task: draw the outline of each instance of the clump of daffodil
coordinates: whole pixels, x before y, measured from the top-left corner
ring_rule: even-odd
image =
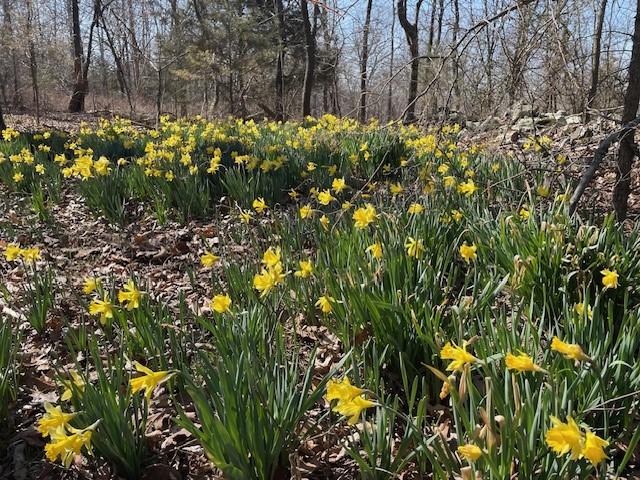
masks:
[[[327,384],[327,393],[325,398],[329,402],[337,400],[336,404],[332,410],[344,416],[348,417],[348,425],[354,425],[360,417],[362,411],[376,405],[374,402],[364,398],[363,394],[367,391],[352,385],[346,375],[340,382],[331,380]]]
[[[253,283],[254,288],[259,291],[262,297],[266,296],[276,286],[284,281],[286,274],[281,262],[281,252],[280,248],[274,249],[271,247],[264,253],[262,261],[264,266],[260,272],[254,276]]]

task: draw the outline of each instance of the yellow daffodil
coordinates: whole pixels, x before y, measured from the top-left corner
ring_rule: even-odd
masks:
[[[586,308],[584,303],[580,302],[580,303],[575,304],[574,309],[577,314],[582,317],[586,314],[587,318],[591,320],[593,317],[593,311],[591,306],[586,304]]]
[[[253,201],[252,206],[256,211],[258,213],[262,213],[268,209],[268,207],[265,201],[261,196]]]
[[[551,349],[560,353],[565,356],[565,358],[574,360],[579,361],[590,361],[590,358],[587,356],[579,345],[566,343],[562,341],[556,336],[552,337]]]
[[[371,254],[375,259],[381,259],[383,256],[383,249],[382,245],[378,242],[375,243],[370,245],[365,249],[366,252]]]
[[[461,183],[458,187],[458,191],[463,194],[467,196],[470,196],[478,190],[478,187],[477,187],[472,179],[469,179],[468,181]]]
[[[84,279],[83,286],[83,293],[87,295],[88,295],[94,292],[98,288],[100,284],[100,280],[94,277],[88,277]]]
[[[514,371],[521,372],[545,372],[545,370],[536,364],[530,356],[525,353],[520,352],[519,354],[515,355],[511,353],[507,353],[505,357],[505,363],[507,368]]]
[[[465,444],[467,445],[462,445],[457,448],[458,454],[466,460],[472,462],[477,461],[482,455],[482,449],[476,445],[472,444]]]
[[[404,190],[403,186],[399,183],[398,183],[391,184],[390,189],[390,190],[393,195],[397,195],[402,193],[405,191]]]
[[[37,430],[43,437],[47,437],[60,428],[65,428],[68,424],[76,415],[76,413],[64,413],[60,407],[51,405],[49,402],[44,402],[45,413],[37,423]]]
[[[461,371],[465,365],[470,365],[477,362],[477,358],[466,351],[466,345],[463,344],[463,347],[459,347],[454,344],[447,342],[440,352],[440,358],[444,360],[452,360],[447,367],[447,371]]]
[[[327,314],[332,312],[332,305],[335,301],[336,300],[332,297],[327,295],[323,295],[325,296],[322,296],[316,301],[315,306],[321,310],[324,314]]]
[[[110,302],[106,292],[102,300],[98,299],[94,299],[89,306],[89,313],[92,315],[100,315],[100,323],[104,326],[108,320],[113,318],[113,304]]]
[[[424,251],[424,247],[422,239],[416,239],[412,237],[408,237],[405,243],[405,248],[407,253],[410,257],[419,258],[423,255]]]
[[[583,451],[584,442],[579,427],[571,417],[567,417],[567,423],[562,422],[557,418],[551,415],[551,421],[553,425],[547,432],[545,439],[548,446],[559,456],[571,453],[571,458],[575,460],[579,458]]]
[[[118,299],[119,303],[124,304],[129,311],[139,308],[140,304],[140,300],[142,295],[141,291],[137,289],[132,279],[129,279],[123,287],[123,289],[118,292]]]
[[[332,182],[332,188],[336,194],[337,194],[343,191],[346,187],[346,183],[344,178],[334,178]]]
[[[216,264],[220,259],[222,257],[215,255],[209,251],[205,251],[205,252],[200,258],[201,264],[205,267],[209,268]]]
[[[313,274],[313,263],[309,260],[300,260],[299,265],[300,269],[294,273],[294,276],[301,278],[310,278]]]
[[[330,221],[327,215],[322,215],[322,216],[319,221],[322,227],[325,231],[328,231],[329,229]]]
[[[69,429],[73,434],[68,435],[66,429],[61,427],[50,434],[51,442],[45,445],[45,455],[49,461],[54,462],[59,458],[62,462],[65,468],[69,468],[74,457],[80,454],[83,447],[86,449],[88,454],[92,454],[91,447],[91,441],[92,433],[94,426],[84,430]]]
[[[70,372],[71,379],[62,382],[65,389],[61,397],[61,401],[66,401],[70,400],[73,396],[75,390],[80,392],[84,392],[85,386],[85,382],[82,376],[80,376],[76,371],[72,370]]]
[[[367,204],[365,207],[361,207],[355,210],[352,217],[355,223],[355,227],[359,229],[364,229],[368,227],[368,225],[375,221],[376,217],[377,217],[376,210],[373,205]]]
[[[149,401],[154,390],[161,384],[168,380],[172,376],[172,372],[164,371],[155,372],[135,361],[134,366],[137,371],[144,374],[138,377],[129,379],[133,395],[142,390],[145,390],[145,396],[148,402]]]
[[[424,208],[421,204],[417,203],[413,203],[409,206],[408,211],[408,213],[412,215],[416,215],[420,214],[424,212]]]
[[[608,446],[609,442],[605,440],[588,430],[586,430],[585,435],[584,446],[581,453],[582,457],[587,459],[595,467],[607,458],[604,448]]]
[[[275,265],[267,268],[263,268],[260,273],[254,276],[253,283],[254,288],[260,292],[262,297],[266,296],[273,288],[284,281],[285,274],[283,272],[283,268],[280,262]]]
[[[477,246],[474,244],[469,245],[465,242],[459,247],[459,252],[462,258],[468,263],[476,259],[477,257],[476,250],[477,252]]]
[[[304,206],[300,207],[299,212],[301,219],[305,219],[310,218],[313,214],[313,210],[311,206],[312,205],[306,204]]]
[[[20,255],[21,251],[21,249],[18,245],[14,244],[10,244],[6,246],[4,251],[4,255],[7,261],[12,262],[18,259]]]
[[[363,389],[353,386],[350,382],[349,378],[345,376],[340,382],[338,382],[332,379],[328,381],[326,399],[330,402],[334,400],[343,401],[350,401],[355,397],[364,393]]]
[[[20,251],[20,255],[26,262],[33,263],[41,259],[41,254],[40,250],[36,247],[29,248],[25,248]]]
[[[605,289],[614,289],[618,287],[618,281],[619,277],[618,273],[614,270],[605,269],[600,272],[602,275],[602,283]]]
[[[280,247],[275,248],[269,247],[263,254],[262,262],[265,266],[269,267],[273,267],[281,262],[281,251]]]
[[[213,297],[210,303],[210,308],[218,313],[224,313],[228,311],[232,303],[231,299],[228,294],[218,294]]]
[[[317,199],[320,204],[325,206],[330,204],[331,202],[336,200],[336,198],[331,194],[330,190],[325,190],[321,192],[318,195]]]
[[[252,218],[252,213],[249,211],[245,211],[241,209],[239,215],[239,217],[242,222],[247,224],[250,223],[250,222]]]
[[[333,410],[348,418],[348,425],[354,425],[358,420],[363,410],[370,408],[376,405],[375,402],[366,399],[361,396],[355,396],[352,400],[345,402],[339,402]]]

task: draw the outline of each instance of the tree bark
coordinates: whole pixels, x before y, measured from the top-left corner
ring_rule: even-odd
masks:
[[[423,0],[418,0],[416,5],[415,18],[414,24],[410,22],[407,17],[407,0],[398,0],[397,4],[398,14],[398,18],[405,33],[411,56],[411,65],[410,80],[408,93],[407,106],[404,121],[407,124],[414,123],[416,119],[415,113],[419,79],[419,47],[418,24],[419,13]]]
[[[278,54],[276,68],[276,74],[275,81],[276,93],[275,120],[280,121],[285,120],[286,115],[285,113],[284,90],[285,87],[284,82],[285,28],[284,7],[283,0],[274,0],[275,7],[278,25]]]
[[[619,146],[617,165],[617,180],[613,192],[613,204],[616,215],[619,221],[623,221],[626,217],[628,208],[628,202],[631,186],[631,168],[635,153],[634,130],[621,138]],[[623,125],[636,118],[640,101],[640,0],[636,0],[636,13],[634,27],[632,52],[629,67],[629,76],[627,88],[625,93],[622,120]]]
[[[358,117],[361,124],[366,122],[367,98],[366,100],[367,92],[367,71],[369,51],[369,37],[372,6],[372,0],[367,0],[367,6],[362,41],[362,50],[360,66],[360,98],[359,113]]]
[[[302,16],[305,41],[305,73],[303,86],[302,115],[304,117],[311,115],[311,97],[314,84],[314,80],[316,63],[316,38],[317,26],[318,6],[314,2],[313,25],[309,16],[309,12],[307,6],[307,0],[300,0],[301,12]]]
[[[101,16],[102,9],[101,0],[94,0],[94,9],[92,22],[90,28],[87,48],[86,59],[84,56],[80,29],[79,10],[79,0],[71,0],[72,20],[72,36],[74,55],[74,83],[72,95],[69,103],[68,110],[71,114],[85,111],[85,99],[88,92],[88,73],[90,64],[93,42],[94,31]]]
[[[35,105],[36,115],[36,122],[39,126],[40,120],[40,95],[38,77],[38,68],[35,44],[33,40],[33,33],[32,29],[33,25],[33,6],[31,0],[27,0],[26,4],[27,8],[27,20],[26,24],[29,58],[29,68],[31,76],[33,93],[33,100]]]
[[[74,59],[74,83],[72,95],[68,107],[68,111],[72,113],[76,113],[84,111],[84,104],[86,93],[88,87],[82,75],[83,69],[83,63],[84,55],[80,28],[79,7],[79,0],[70,0],[72,23],[72,39]]]
[[[390,54],[389,71],[389,81],[387,97],[387,121],[391,121],[394,116],[393,113],[393,84],[392,80],[394,73],[394,64],[395,56],[394,58],[395,48],[395,36],[396,14],[396,9],[395,2],[390,2],[392,7],[391,41],[390,42],[391,50]]]
[[[589,121],[591,116],[589,111],[593,106],[597,93],[599,78],[601,47],[601,43],[604,20],[606,14],[607,0],[601,0],[596,20],[596,26],[593,43],[592,54],[592,60],[591,83],[587,98],[585,116],[585,120]]]

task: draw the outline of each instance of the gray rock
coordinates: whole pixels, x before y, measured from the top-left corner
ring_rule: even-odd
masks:
[[[526,103],[522,102],[517,102],[511,109],[511,119],[515,122],[523,118],[528,117],[532,117],[537,115],[537,108],[531,104]]]

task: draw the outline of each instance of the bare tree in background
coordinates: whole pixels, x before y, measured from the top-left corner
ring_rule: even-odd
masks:
[[[302,117],[311,115],[311,99],[314,83],[316,66],[317,30],[319,9],[318,5],[314,1],[313,8],[313,15],[312,19],[310,18],[307,4],[308,0],[300,0],[300,4],[305,38],[305,69],[302,98]]]
[[[85,108],[85,99],[88,92],[88,78],[93,42],[93,38],[94,30],[99,20],[101,11],[101,4],[100,0],[94,0],[93,19],[90,28],[86,57],[83,52],[83,47],[80,27],[79,0],[70,0],[72,27],[72,38],[74,57],[74,82],[73,91],[69,102],[68,111],[72,113],[84,112]]]
[[[596,25],[592,50],[592,60],[591,83],[587,98],[586,107],[585,118],[588,122],[590,118],[590,114],[589,110],[593,107],[598,88],[600,66],[601,48],[602,36],[603,28],[607,5],[607,0],[600,0],[599,7],[596,18]]]
[[[631,171],[632,163],[637,152],[637,146],[634,140],[634,129],[620,140],[617,163],[617,179],[613,193],[613,204],[618,220],[622,221],[627,217],[628,202],[631,186]],[[628,73],[628,83],[624,99],[622,119],[622,124],[625,125],[636,118],[640,101],[640,0],[637,0],[632,50]]]
[[[424,0],[418,0],[416,4],[415,11],[414,22],[412,23],[408,20],[407,13],[407,0],[398,0],[397,4],[398,18],[405,33],[411,56],[411,67],[409,88],[408,93],[407,106],[404,119],[405,123],[414,123],[416,120],[415,112],[416,108],[416,100],[418,91],[420,58],[419,57],[419,32],[418,25],[420,10]]]
[[[369,37],[371,18],[372,4],[372,0],[367,0],[366,12],[362,40],[362,52],[360,62],[360,101],[358,118],[361,123],[365,123],[366,119],[367,95],[367,68],[369,53]]]

